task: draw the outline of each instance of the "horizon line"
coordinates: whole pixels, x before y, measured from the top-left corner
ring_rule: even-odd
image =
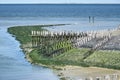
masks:
[[[34,2],[36,3],[0,3],[1,4],[120,4],[120,3],[38,3]]]

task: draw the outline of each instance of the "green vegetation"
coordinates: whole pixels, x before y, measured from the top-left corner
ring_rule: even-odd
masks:
[[[103,67],[112,68],[116,69],[120,69],[120,51],[113,51],[109,50],[111,51],[103,50],[98,50],[100,51],[96,51],[90,56],[86,59],[85,58],[85,62],[86,62],[94,66]]]
[[[15,36],[18,41],[20,41],[21,44],[25,44],[30,42],[31,40],[31,35],[30,37],[31,31],[32,30],[40,30],[38,31],[44,30],[40,27],[44,27],[42,25],[38,26],[39,25],[35,26],[19,26],[8,28],[8,32],[14,36]]]
[[[70,65],[87,66],[93,66],[104,67],[109,68],[120,69],[120,51],[111,51],[99,50],[94,52],[90,51],[90,49],[85,48],[77,49],[79,48],[74,48],[72,47],[70,41],[65,39],[61,41],[58,39],[54,40],[50,40],[47,38],[46,38],[43,40],[47,43],[46,44],[42,44],[44,45],[37,48],[33,48],[33,50],[28,54],[27,55],[29,56],[33,63],[41,64],[50,66],[48,65],[54,66],[52,65],[59,66]],[[46,30],[41,27],[46,27],[50,25],[38,25],[36,26],[20,26],[8,28],[8,32],[14,36],[15,36],[18,41],[23,45],[31,42],[31,37],[30,35],[32,30],[37,31],[41,31]],[[51,25],[49,26],[53,26],[55,25]]]
[[[41,27],[47,27],[58,26],[69,25],[71,24],[55,24],[53,25],[36,25],[28,26],[30,25],[26,26],[17,26],[8,28],[8,32],[14,36],[15,36],[18,41],[20,41],[21,44],[25,44],[30,42],[31,40],[31,36],[30,35],[32,30],[35,31],[39,31],[46,30]]]
[[[38,51],[40,50],[34,50],[29,54],[31,59],[32,59],[33,63],[38,63],[46,65],[54,65],[58,66],[61,65],[59,66],[70,65],[76,65],[81,66],[79,65],[84,66],[89,66],[83,62],[82,59],[83,53],[87,51],[85,50],[89,50],[87,49],[78,49],[80,50],[76,49],[73,49],[69,50],[69,51],[53,57],[46,57],[42,55],[44,54],[38,54],[39,52]]]
[[[42,55],[48,56],[48,57],[57,55],[68,51],[72,48],[71,43],[68,41],[62,41],[56,42],[53,40],[51,40],[48,44],[41,46],[40,50],[39,48],[39,53],[45,53]],[[52,43],[51,45],[52,41],[54,41],[53,45]]]
[[[58,39],[50,41],[46,39],[44,40],[48,43],[43,46],[38,48],[33,48],[33,51],[32,51],[28,54],[30,58],[31,58],[33,63],[38,63],[46,65],[62,65],[60,66],[65,65],[78,65],[89,66],[85,64],[82,60],[84,52],[87,52],[85,51],[89,49],[75,49],[72,47],[70,42],[68,42],[70,41],[65,39],[61,41]],[[30,42],[31,42],[31,37],[30,35],[32,30],[41,31],[46,30],[41,27],[47,26],[45,25],[43,26],[19,26],[8,28],[8,32],[12,34],[12,35],[16,37],[16,39],[20,41],[21,44],[26,44]]]
[[[80,62],[83,60],[84,56],[84,54],[90,49],[85,48],[87,49],[83,48],[79,49],[75,48],[67,52],[65,52],[65,53],[55,57],[57,60],[71,61]]]

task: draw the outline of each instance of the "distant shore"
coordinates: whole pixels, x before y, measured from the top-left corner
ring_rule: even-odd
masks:
[[[38,50],[33,48],[29,47],[31,39],[31,37],[29,35],[31,34],[31,30],[46,30],[41,27],[57,26],[55,25],[59,26],[66,25],[66,24],[54,24],[52,25],[46,25],[28,26],[24,26],[10,27],[8,30],[8,32],[14,36],[21,43],[21,47],[23,50],[25,54],[25,58],[31,63],[40,65],[54,69],[56,74],[58,74],[59,77],[60,75],[61,80],[64,80],[68,78],[74,78],[81,74],[81,76],[84,76],[80,73],[82,73],[82,71],[87,73],[90,77],[90,74],[96,74],[91,70],[99,71],[96,73],[103,73],[100,71],[103,71],[104,75],[111,74],[120,74],[120,71],[116,70],[106,69],[91,67],[92,66],[103,67],[110,68],[119,69],[120,65],[119,66],[119,59],[120,53],[119,55],[120,51],[112,51],[102,50],[96,51],[89,57],[85,59],[83,63],[81,62],[83,61],[82,56],[83,56],[85,52],[89,50],[89,48],[87,49],[83,48],[79,49],[73,49],[67,52],[55,57],[50,59],[50,58],[43,57],[41,54],[38,54]],[[119,29],[118,31],[114,31],[114,36],[119,36]],[[112,60],[115,64],[111,64]],[[80,66],[85,66],[84,68]],[[115,57],[117,57],[116,59],[114,60]],[[118,59],[118,61],[117,61],[115,60],[117,59]],[[107,59],[104,59],[105,57]],[[97,74],[96,77],[98,76]],[[111,57],[112,59],[110,59]],[[87,71],[88,69],[88,73]],[[113,56],[110,56],[111,55]],[[104,58],[103,57],[104,55]],[[115,65],[117,66],[114,66]],[[77,73],[79,74],[76,74]]]

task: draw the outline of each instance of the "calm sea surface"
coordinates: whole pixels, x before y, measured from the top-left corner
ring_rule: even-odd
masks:
[[[120,23],[120,5],[77,5],[63,5],[65,4],[57,5],[29,5],[23,4],[25,5],[20,5],[14,4],[16,5],[10,5],[0,4],[0,80],[59,80],[57,76],[54,74],[52,70],[34,65],[29,64],[24,58],[24,55],[22,51],[19,47],[20,44],[9,34],[7,32],[7,28],[13,26],[21,25],[42,24],[70,24],[72,25],[61,26],[57,27],[57,26],[50,28],[47,29],[51,30],[60,31],[64,30],[81,31],[100,30],[105,29],[110,29],[118,27]],[[89,16],[94,16],[95,21],[93,22],[95,23],[89,23]]]
[[[52,5],[48,4],[49,5],[41,5],[37,4],[39,5],[33,5],[35,4],[31,5],[32,4],[28,5],[25,4],[21,5],[16,4],[14,5],[6,5],[2,4],[4,5],[0,5],[0,16],[3,17],[76,17],[78,18],[91,16],[110,18],[117,18],[119,17],[120,19],[120,6],[119,4],[113,5],[115,4],[105,5],[106,4],[100,5],[82,5],[76,4],[74,5],[75,4],[64,5],[66,4],[55,5],[57,4]]]

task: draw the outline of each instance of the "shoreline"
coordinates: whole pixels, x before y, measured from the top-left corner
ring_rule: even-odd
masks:
[[[34,61],[30,58],[29,53],[34,49],[26,48],[24,47],[22,43],[20,43],[20,49],[21,47],[25,55],[25,57],[29,63],[30,62],[32,64],[36,64],[41,66],[50,68],[51,69],[58,75],[61,80],[68,80],[66,79],[70,80],[68,79],[72,77],[71,76],[73,77],[71,78],[79,76],[77,75],[79,74],[76,75],[75,73],[82,73],[78,70],[83,70],[87,69],[85,70],[89,69],[87,70],[92,69],[89,71],[92,73],[91,71],[97,69],[101,70],[99,71],[104,70],[102,71],[106,70],[104,71],[109,70],[115,72],[113,71],[117,72],[115,71],[119,72],[120,75],[120,71],[112,69],[105,68],[95,67],[84,67],[72,65],[61,66],[59,65],[60,66],[51,65],[53,66],[49,65],[44,65],[41,63],[42,64],[38,63],[32,62]],[[67,74],[69,73],[73,73],[74,74]],[[71,72],[69,71],[73,71]],[[66,74],[68,75],[65,75]],[[73,72],[74,71],[74,73]]]
[[[82,80],[82,78],[86,78],[93,77],[94,78],[102,76],[112,75],[117,74],[115,75],[120,75],[120,70],[110,69],[109,68],[95,67],[89,66],[91,67],[86,67],[71,65],[61,66],[57,66],[53,65],[53,66],[46,65],[35,63],[33,63],[31,58],[30,58],[28,54],[30,53],[26,51],[28,50],[25,50],[25,48],[23,48],[21,49],[25,51],[23,51],[25,55],[25,59],[32,64],[35,64],[40,66],[45,67],[52,69],[54,73],[58,76],[60,80],[77,80],[74,78],[78,78],[78,77]],[[87,72],[84,72],[85,71]]]
[[[29,51],[25,50],[26,49],[22,47],[22,49],[25,55],[25,59],[32,64],[35,64],[40,66],[45,67],[52,69],[54,73],[58,76],[60,80],[77,80],[73,78],[75,78],[79,76],[80,79],[80,76],[83,78],[85,78],[85,77],[85,76],[84,77],[82,77],[83,75],[86,75],[86,77],[86,78],[92,77],[97,77],[109,75],[115,74],[120,75],[120,70],[116,70],[107,68],[95,67],[91,67],[93,66],[89,67],[75,66],[70,65],[62,66],[51,66],[35,63],[33,63],[31,58],[30,58],[28,54],[29,54]],[[104,74],[102,73],[105,72]],[[85,71],[87,72],[84,72]]]
[[[77,66],[71,65],[61,66],[57,66],[53,65],[53,66],[46,65],[35,63],[33,63],[31,58],[30,58],[28,54],[30,53],[25,51],[27,50],[24,51],[22,52],[24,52],[25,56],[25,59],[32,64],[35,64],[39,66],[46,67],[52,69],[54,73],[58,76],[60,80],[76,80],[76,78],[80,78],[77,80],[82,79],[80,80],[91,77],[93,78],[105,76],[110,75],[115,75],[113,74],[120,75],[120,70],[111,69],[107,68],[95,67],[90,66],[92,67],[87,67]],[[24,49],[22,48],[24,50],[25,48]]]

